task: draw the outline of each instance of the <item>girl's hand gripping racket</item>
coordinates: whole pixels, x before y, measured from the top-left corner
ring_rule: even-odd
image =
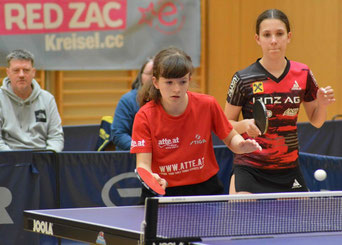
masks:
[[[158,182],[154,177],[151,172],[150,172],[144,168],[140,167],[139,167],[135,169],[135,173],[136,173],[138,178],[146,188],[150,191],[155,195],[161,195],[161,196],[165,195],[165,191],[164,189]]]
[[[258,100],[254,102],[253,109],[253,117],[255,121],[256,126],[258,127],[261,132],[261,135],[265,134],[268,128],[268,123],[267,110],[265,105],[262,101]]]

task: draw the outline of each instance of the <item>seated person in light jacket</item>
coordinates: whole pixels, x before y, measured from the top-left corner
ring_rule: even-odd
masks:
[[[52,150],[58,152],[62,151],[64,146],[64,136],[60,118],[54,96],[47,91],[42,89],[35,79],[34,56],[29,51],[23,50],[13,50],[7,57],[8,66],[6,70],[8,76],[3,80],[0,92],[0,151],[5,151],[26,149],[39,150]]]

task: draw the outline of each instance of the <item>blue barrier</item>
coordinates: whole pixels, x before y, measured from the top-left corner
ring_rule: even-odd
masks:
[[[100,125],[90,124],[92,125],[89,125],[63,126],[65,144],[64,142],[64,150],[62,151],[95,151],[96,145],[97,140],[99,136],[99,133]]]
[[[308,153],[324,155],[333,156],[337,156],[342,157],[342,136],[341,138],[342,132],[342,120],[335,121],[326,121],[322,127],[318,129],[314,127],[309,123],[298,123],[298,134],[300,151]]]
[[[297,124],[298,128],[298,134],[300,151],[303,152],[323,155],[336,156],[342,156],[342,147],[341,149],[342,141],[342,120],[337,120],[335,121],[326,121],[322,127],[318,129],[314,127],[308,122],[302,122]],[[94,151],[96,143],[98,138],[100,125],[80,125],[78,126],[63,126],[64,132],[65,144],[64,151]],[[213,145],[225,145],[213,132]]]
[[[22,214],[25,209],[40,209],[39,202],[40,197],[39,194],[39,185],[40,177],[38,172],[32,162],[32,152],[24,151],[22,152],[1,152],[0,157],[0,230],[1,244],[29,244],[26,242],[30,240],[30,244],[37,244],[39,237],[35,234],[31,234],[27,232],[23,232],[23,221]]]
[[[133,171],[135,167],[135,155],[124,152],[64,152],[56,154],[44,152],[43,153],[22,151],[24,152],[1,152],[0,157],[0,210],[0,238],[9,240],[3,244],[58,244],[57,240],[53,238],[42,236],[39,243],[39,236],[22,230],[22,212],[26,209],[35,209],[83,207],[122,205],[133,205],[138,203],[141,187],[140,183],[135,176]],[[301,168],[310,190],[314,191],[325,190],[342,190],[342,157],[323,156],[307,153],[300,153]],[[230,172],[232,167],[233,155],[231,151],[224,146],[214,146],[215,154],[220,167],[219,177],[224,184],[226,193],[228,193]],[[317,182],[313,177],[313,173],[318,167],[327,170],[328,177],[325,181]]]
[[[99,125],[86,125],[84,126],[64,126],[65,140],[65,148],[63,152],[59,153],[21,151],[15,152],[0,152],[0,232],[1,242],[5,244],[30,244],[53,245],[58,243],[56,238],[41,236],[22,230],[22,212],[26,209],[37,209],[83,207],[122,205],[132,205],[138,203],[141,187],[133,172],[135,165],[135,155],[124,152],[94,152],[99,130]],[[327,121],[321,129],[316,129],[307,123],[298,124],[298,133],[301,152],[299,156],[300,165],[310,191],[329,190],[342,190],[342,161],[341,136],[341,121]],[[219,177],[224,184],[226,194],[228,192],[230,175],[233,159],[233,155],[214,134],[213,136],[214,148],[216,157],[220,167]],[[325,181],[319,182],[313,178],[313,172],[320,167],[327,171],[328,177]],[[64,240],[62,244],[68,244]]]

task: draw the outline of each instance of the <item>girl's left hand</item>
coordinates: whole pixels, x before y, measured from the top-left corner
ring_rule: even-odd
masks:
[[[253,139],[247,139],[240,142],[241,151],[242,149],[243,153],[248,153],[253,152],[257,150],[261,151],[262,149],[262,147]]]
[[[319,106],[327,106],[334,102],[335,102],[334,91],[331,86],[326,86],[328,87],[318,89],[317,94],[317,99]]]

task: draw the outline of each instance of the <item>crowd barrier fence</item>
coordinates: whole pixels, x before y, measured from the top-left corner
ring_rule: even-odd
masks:
[[[0,243],[5,245],[28,244],[34,245],[39,244],[54,245],[59,243],[64,244],[77,244],[65,240],[59,241],[55,238],[24,231],[22,214],[24,210],[35,209],[86,207],[133,205],[138,203],[141,190],[141,185],[134,173],[135,163],[135,155],[125,151],[119,152],[108,151],[98,152],[89,149],[95,146],[99,129],[99,125],[90,125],[82,127],[68,128],[66,132],[66,149],[62,153],[23,151],[0,152]],[[342,161],[339,135],[342,127],[338,127],[339,121],[332,121],[327,123],[319,130],[311,128],[307,125],[300,126],[298,135],[301,141],[306,141],[310,146],[300,142],[300,148],[309,152],[300,152],[299,158],[301,168],[310,191],[331,190],[342,190]],[[229,185],[229,179],[233,161],[233,153],[217,140],[214,147],[216,157],[220,167],[219,176],[225,187],[225,193],[228,193]],[[328,175],[327,179],[321,182],[317,181],[313,178],[313,172],[319,168],[325,169]],[[319,153],[314,154],[309,151]],[[328,156],[327,152],[332,155]]]

